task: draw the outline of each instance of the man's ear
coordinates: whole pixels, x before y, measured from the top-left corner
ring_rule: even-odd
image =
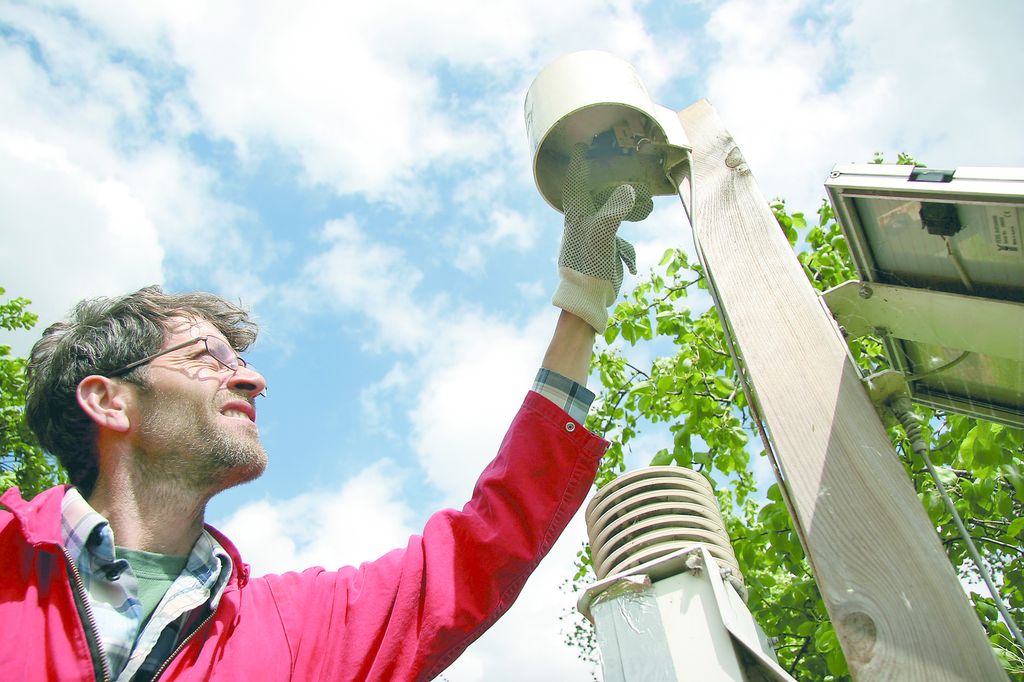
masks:
[[[77,389],[77,400],[80,406],[91,419],[100,426],[119,432],[125,432],[129,429],[130,423],[127,410],[130,399],[131,389],[129,384],[113,379],[97,375],[89,375],[79,382]]]

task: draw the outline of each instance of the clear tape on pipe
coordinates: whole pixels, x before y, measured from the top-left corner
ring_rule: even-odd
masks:
[[[604,682],[623,682],[641,680],[645,682],[676,682],[677,678],[667,637],[660,613],[653,584],[647,575],[635,575],[619,579],[595,598],[590,607],[595,624]]]

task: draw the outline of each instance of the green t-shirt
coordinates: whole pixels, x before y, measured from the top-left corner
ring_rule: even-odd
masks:
[[[121,547],[115,547],[116,558],[127,560],[138,581],[139,587],[138,597],[143,609],[143,625],[147,622],[169,588],[184,569],[188,560],[189,556],[166,555],[137,550],[132,550]]]

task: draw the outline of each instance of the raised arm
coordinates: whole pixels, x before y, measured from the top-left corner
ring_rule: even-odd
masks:
[[[558,373],[574,381],[583,386],[587,383],[595,334],[594,328],[577,315],[562,310],[551,341],[542,362],[542,367]]]

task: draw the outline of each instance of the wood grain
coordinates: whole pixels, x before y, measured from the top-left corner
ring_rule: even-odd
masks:
[[[697,233],[770,433],[800,525],[804,531],[814,573],[856,681],[871,682],[886,680],[968,681],[1007,680],[870,401],[833,322],[817,298],[740,151],[709,102],[703,100],[678,114],[694,150]]]

